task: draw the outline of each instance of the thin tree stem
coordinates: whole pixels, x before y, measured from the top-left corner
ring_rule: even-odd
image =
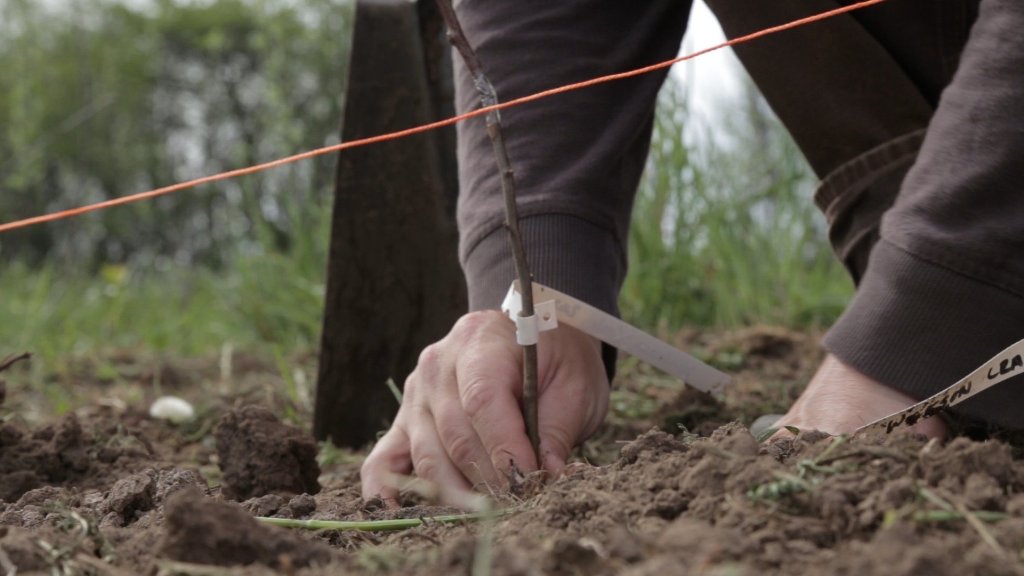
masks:
[[[515,179],[503,137],[500,112],[492,111],[486,115],[486,129],[491,142],[500,177],[505,206],[505,224],[512,250],[522,303],[520,315],[526,317],[535,315],[531,277],[518,221]],[[447,26],[449,41],[459,52],[472,76],[483,106],[498,104],[497,94],[491,82],[484,73],[479,59],[466,38],[450,0],[436,0]],[[539,447],[538,412],[538,373],[537,346],[534,344],[523,346],[523,412],[528,435],[536,455],[538,468],[543,465]]]
[[[21,353],[23,354],[14,355],[6,358],[0,361],[0,372],[5,371],[18,362],[24,360],[31,358],[31,353]]]

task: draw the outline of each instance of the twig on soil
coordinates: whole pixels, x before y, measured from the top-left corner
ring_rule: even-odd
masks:
[[[841,435],[833,438],[831,443],[819,454],[813,458],[804,459],[796,463],[795,467],[798,474],[776,471],[772,473],[779,480],[755,486],[747,491],[747,497],[755,501],[766,502],[778,501],[785,497],[804,492],[812,492],[816,486],[822,482],[825,476],[837,474],[844,471],[838,467],[824,465],[823,462],[830,458],[832,453],[839,447],[846,443],[848,436]]]
[[[74,559],[81,564],[83,564],[90,568],[98,574],[103,574],[109,576],[129,576],[131,573],[116,567],[102,559],[90,556],[88,554],[79,552]]]
[[[505,224],[512,249],[522,305],[520,316],[529,317],[534,315],[532,280],[519,227],[516,200],[516,186],[514,176],[503,137],[500,115],[497,110],[486,114],[486,126],[501,177],[501,186],[505,203]],[[480,60],[468,41],[460,25],[451,0],[435,0],[448,28],[448,40],[458,50],[471,74],[483,106],[497,105],[498,99],[493,85],[483,71]],[[524,360],[523,409],[527,432],[534,450],[539,468],[543,467],[539,446],[537,381],[538,377],[536,344],[524,345]]]
[[[962,513],[957,511],[937,510],[922,510],[914,512],[912,516],[913,520],[921,522],[937,522],[935,523],[967,520],[967,516]],[[1009,514],[1002,512],[994,511],[980,510],[969,513],[976,519],[981,522],[996,523],[1010,518]]]
[[[5,371],[18,362],[24,360],[31,358],[32,354],[27,352],[16,355],[10,356],[1,361],[0,362],[0,373]]]
[[[1005,557],[1007,553],[977,515],[977,513],[969,510],[961,502],[953,502],[954,506],[957,511],[964,516],[965,519],[979,535],[984,542],[997,553]]]
[[[384,531],[401,530],[424,525],[428,523],[453,524],[491,519],[513,513],[513,509],[500,509],[494,511],[475,513],[417,518],[365,521],[306,520],[302,520],[267,517],[255,517],[258,521],[270,525],[288,528],[295,528],[315,530],[346,530],[369,531]]]
[[[910,457],[905,454],[895,450],[879,446],[860,446],[852,450],[825,458],[819,458],[817,463],[823,466],[844,460],[862,456],[877,458],[887,458],[903,462],[910,460]]]
[[[942,510],[932,512],[944,512],[948,519],[963,519],[976,531],[981,539],[991,548],[1000,555],[1006,556],[1006,552],[991,533],[985,526],[983,521],[995,521],[1003,519],[1008,516],[999,512],[981,511],[970,511],[962,503],[951,498],[947,500],[925,487],[920,486],[918,490],[919,494],[930,502],[942,508]]]
[[[953,512],[954,510],[952,505],[924,486],[918,486],[918,493],[926,500],[948,512]]]
[[[226,568],[215,566],[172,561],[161,561],[157,563],[158,569],[157,576],[233,576],[235,573],[231,570]]]

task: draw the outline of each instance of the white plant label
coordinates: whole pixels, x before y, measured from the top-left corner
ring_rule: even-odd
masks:
[[[924,419],[935,415],[949,407],[956,405],[1010,378],[1024,373],[1024,339],[1007,348],[983,364],[978,368],[951,386],[930,397],[907,408],[859,428],[856,432],[872,429],[880,429],[888,433],[899,426],[911,426]]]
[[[537,333],[556,328],[560,322],[569,325],[587,334],[636,357],[680,379],[685,383],[699,390],[719,395],[731,379],[728,375],[623,321],[575,298],[535,282],[533,286],[536,313],[533,317],[525,318],[519,316],[522,301],[514,281],[500,309],[517,323],[517,342],[536,343]]]

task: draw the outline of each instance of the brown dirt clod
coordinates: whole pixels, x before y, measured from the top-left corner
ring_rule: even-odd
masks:
[[[312,437],[296,428],[283,423],[268,409],[260,406],[250,405],[226,413],[221,419],[214,432],[220,467],[224,475],[222,494],[227,498],[240,501],[268,494],[281,492],[293,494],[318,493],[320,489],[318,481],[320,469],[316,460],[317,446]]]
[[[25,492],[44,485],[62,482],[67,479],[84,476],[92,466],[90,451],[91,437],[83,430],[77,417],[72,413],[64,417],[55,428],[48,427],[29,434],[13,423],[4,424],[0,432],[0,501],[14,502]]]
[[[304,539],[301,533],[265,526],[256,521],[239,504],[212,501],[197,490],[187,489],[175,493],[167,503],[165,534],[160,546],[161,556],[175,561],[220,566],[233,566],[259,564],[275,568],[300,567],[328,563],[332,556],[331,550],[323,544]]]
[[[119,480],[113,485],[107,498],[107,508],[114,513],[126,524],[135,519],[136,514],[147,511],[153,507],[156,489],[155,471],[149,470],[131,475]]]

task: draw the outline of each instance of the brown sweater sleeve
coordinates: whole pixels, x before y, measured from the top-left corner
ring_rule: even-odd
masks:
[[[1017,0],[984,0],[954,78],[936,105],[934,99],[957,61],[940,45],[937,50],[901,32],[911,23],[925,30],[954,16],[973,20],[972,3],[893,3],[857,16],[748,47],[749,64],[765,63],[763,79],[777,79],[778,90],[765,93],[787,125],[794,131],[805,150],[839,149],[851,142],[848,132],[869,130],[871,138],[836,156],[840,163],[856,153],[876,161],[873,145],[901,156],[889,159],[893,192],[846,205],[855,225],[844,231],[848,218],[830,222],[837,247],[854,246],[843,259],[860,280],[857,296],[824,342],[833,353],[875,379],[921,398],[947,385],[1024,334],[1024,194],[1024,123],[1024,5]],[[626,270],[625,243],[633,194],[646,157],[655,97],[664,76],[650,75],[538,102],[503,114],[511,159],[517,175],[527,249],[537,279],[612,312]],[[503,99],[667,58],[676,52],[689,5],[666,0],[638,3],[524,1],[504,3],[465,0],[458,5],[465,28]],[[503,232],[499,184],[481,122],[470,121],[459,128],[460,186],[460,252],[474,309],[496,307],[512,279],[511,262]],[[966,412],[1011,426],[1024,402],[1024,389],[1003,386],[965,405]],[[845,30],[844,39],[862,41],[865,76],[835,65],[834,52],[843,49],[834,34]],[[475,108],[476,96],[462,66],[456,64],[458,109]],[[815,42],[792,57],[810,62],[790,70],[771,58],[801,40]],[[841,119],[851,119],[850,107],[803,105],[834,101],[856,104],[862,118],[847,131]],[[763,4],[766,19],[785,18],[778,6],[806,9],[800,1]],[[920,54],[931,63],[914,74],[908,63]],[[787,77],[804,82],[823,82],[795,92]],[[893,32],[906,42],[871,44]],[[819,157],[809,155],[820,175],[830,173]],[[913,165],[892,206],[897,181]],[[736,14],[749,14],[750,3],[739,2]],[[928,8],[929,18],[914,18],[914,10]],[[715,0],[721,16],[732,2]],[[894,81],[865,81],[884,73]],[[843,90],[835,87],[850,79],[856,80]],[[869,176],[847,169],[844,176]],[[913,160],[923,132],[923,148]],[[878,214],[886,213],[879,233]],[[951,42],[955,54],[962,44]]]
[[[880,241],[876,244],[854,301],[826,338],[826,348],[867,375],[921,398],[949,385],[1010,344],[1024,336],[1024,34],[1024,4],[1016,0],[984,0],[953,80],[943,93],[917,159],[903,183],[895,204],[883,217]],[[1014,428],[1024,426],[1024,387],[1009,384],[990,391],[964,404],[963,413]]]
[[[666,74],[657,73],[558,96],[502,112],[503,131],[518,187],[518,204],[528,257],[535,279],[614,314],[617,296],[626,272],[625,246],[633,198],[645,162],[651,134],[655,99]],[[465,0],[457,5],[462,24],[501,100],[507,100],[549,88],[669,59],[677,53],[689,11],[688,1],[607,2],[599,0],[493,2],[481,0]],[[504,218],[499,179],[482,119],[473,119],[458,126],[460,259],[466,272],[471,309],[497,308],[513,278],[511,256],[502,223]],[[456,57],[456,104],[460,112],[478,107],[478,97],[466,69]]]
[[[655,100],[666,73],[657,73],[551,98],[502,113],[504,136],[517,183],[518,205],[527,256],[535,279],[611,313],[618,314],[617,297],[626,273],[626,242],[633,199],[646,158],[651,135]],[[644,2],[608,2],[600,0],[519,0],[512,2],[465,0],[456,6],[462,23],[502,101],[561,85],[666,60],[677,53],[690,8],[689,0],[648,0]],[[481,118],[461,124],[458,129],[460,258],[465,272],[471,310],[497,308],[514,277],[510,249],[502,224],[504,217],[498,174]],[[455,58],[456,106],[460,112],[477,107],[478,96],[464,66]],[[616,351],[605,344],[602,353],[609,381],[614,373]]]

